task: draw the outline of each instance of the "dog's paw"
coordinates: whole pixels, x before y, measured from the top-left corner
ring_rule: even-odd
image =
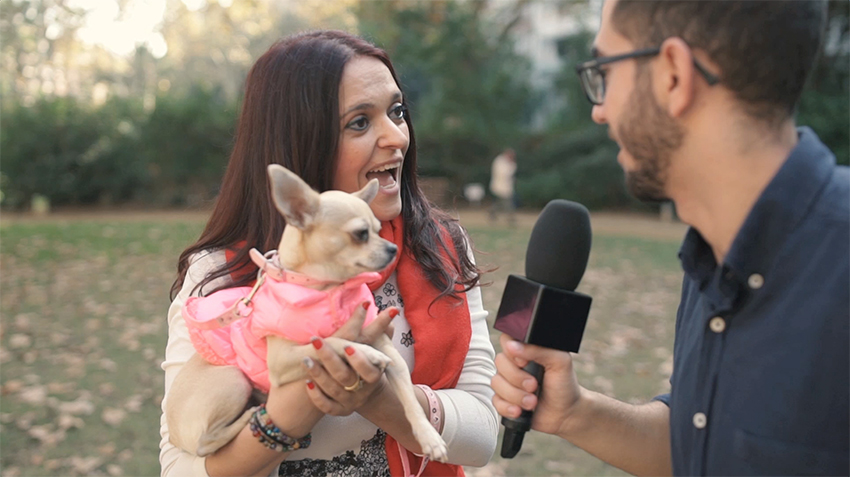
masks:
[[[447,446],[437,431],[429,424],[427,427],[413,426],[413,432],[414,436],[419,443],[422,449],[422,454],[427,456],[434,461],[438,461],[443,463],[447,462]]]
[[[370,346],[358,343],[352,343],[358,353],[362,353],[370,363],[377,367],[382,371],[386,369],[392,362],[391,358],[382,352]]]

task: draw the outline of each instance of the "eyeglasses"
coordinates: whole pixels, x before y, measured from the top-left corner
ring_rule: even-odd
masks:
[[[627,59],[654,56],[660,53],[660,47],[641,49],[632,52],[614,56],[596,58],[582,63],[576,66],[576,70],[580,78],[583,90],[589,101],[595,105],[603,105],[605,94],[605,72],[599,66],[616,62]],[[705,79],[708,84],[713,86],[719,82],[719,78],[709,72],[694,58],[693,62],[696,69]]]

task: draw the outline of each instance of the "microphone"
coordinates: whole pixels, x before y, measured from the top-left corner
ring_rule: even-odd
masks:
[[[569,352],[578,352],[591,304],[592,297],[574,291],[578,285],[586,269],[591,243],[590,214],[582,204],[558,199],[549,202],[542,211],[533,228],[527,248],[525,269],[527,278],[515,275],[509,275],[493,327],[521,342]],[[531,429],[533,411],[523,411],[517,419],[502,417],[505,430],[500,456],[512,459],[520,450],[525,433]],[[539,383],[536,394],[542,389],[544,368],[531,360],[523,369],[533,375]]]

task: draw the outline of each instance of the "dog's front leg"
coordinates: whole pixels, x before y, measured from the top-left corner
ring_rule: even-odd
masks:
[[[299,379],[304,379],[307,375],[302,365],[303,357],[309,357],[313,360],[317,359],[316,351],[312,344],[300,345],[288,340],[274,336],[267,336],[267,358],[271,384],[276,387]],[[361,343],[352,342],[341,338],[330,337],[323,340],[340,356],[345,358],[344,347],[351,346],[366,357],[369,362],[383,370],[392,362],[391,358],[372,347]]]
[[[375,341],[374,347],[393,359],[393,366],[386,368],[386,375],[391,388],[399,398],[404,410],[405,416],[411,425],[413,434],[422,449],[422,453],[426,455],[431,459],[443,462],[447,462],[447,447],[441,436],[430,423],[415,394],[408,367],[402,357],[394,347],[389,337],[383,335]]]
[[[306,372],[302,365],[302,361],[305,356],[310,356],[310,352],[316,352],[312,345],[299,345],[289,340],[275,336],[267,336],[267,360],[269,371],[270,382],[272,386],[277,387],[306,377]]]

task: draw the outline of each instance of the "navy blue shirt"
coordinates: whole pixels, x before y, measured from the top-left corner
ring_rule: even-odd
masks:
[[[848,325],[850,321],[850,174],[846,167],[836,167],[834,157],[809,128],[799,128],[799,143],[764,191],[738,233],[722,265],[718,266],[710,247],[695,229],[689,229],[679,254],[685,274],[677,318],[671,394],[658,397],[669,405],[673,471],[675,475],[846,475],[850,472],[848,403],[850,360]]]

